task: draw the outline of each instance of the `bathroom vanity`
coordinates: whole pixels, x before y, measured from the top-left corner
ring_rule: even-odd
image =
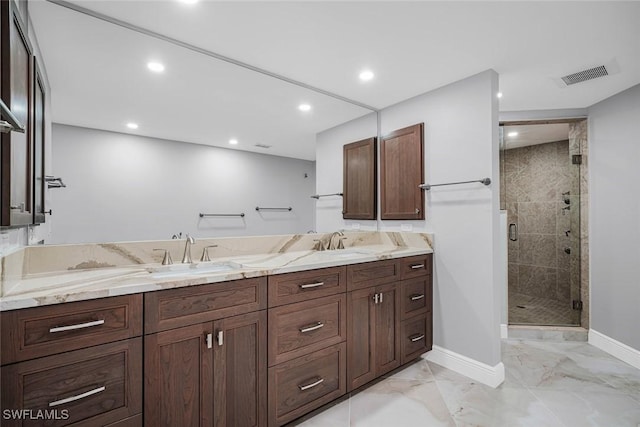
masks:
[[[145,270],[87,284],[88,291],[74,281],[59,298],[61,303],[31,307],[9,310],[4,305],[0,317],[2,331],[1,372],[3,409],[67,410],[68,418],[58,420],[54,425],[119,426],[282,426],[413,360],[432,348],[432,251],[426,243],[420,247],[379,244],[322,252],[293,250],[225,259],[216,257],[205,272],[179,266],[154,267],[144,266]],[[103,289],[128,294],[93,299]],[[13,303],[17,305],[21,295],[14,288]],[[4,421],[2,425],[23,425],[18,421]],[[27,278],[15,286],[28,285]]]

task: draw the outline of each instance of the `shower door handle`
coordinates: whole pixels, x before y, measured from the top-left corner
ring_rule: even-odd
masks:
[[[509,240],[513,241],[517,241],[518,239],[518,233],[517,224],[513,223],[509,225]]]

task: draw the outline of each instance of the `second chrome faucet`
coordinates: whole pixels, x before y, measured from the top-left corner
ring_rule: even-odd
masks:
[[[186,234],[186,240],[184,254],[183,256],[182,263],[192,263],[191,250],[191,245],[195,243],[195,239],[188,234]]]

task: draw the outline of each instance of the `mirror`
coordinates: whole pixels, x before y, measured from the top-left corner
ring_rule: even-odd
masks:
[[[368,114],[372,111],[279,78],[216,58],[216,54],[192,45],[177,45],[174,40],[163,40],[51,2],[32,2],[29,10],[51,88],[52,158],[50,174],[63,178],[67,188],[50,189],[47,209],[53,209],[48,221],[51,232],[45,243],[63,243],[166,239],[181,232],[203,237],[298,233],[315,229],[315,173],[316,133]],[[75,2],[71,4],[95,10],[113,7],[126,17],[127,10],[141,12],[170,7],[164,2],[117,2],[117,7],[106,2]],[[153,62],[165,66],[159,73],[147,67]],[[374,126],[369,134],[377,134]]]

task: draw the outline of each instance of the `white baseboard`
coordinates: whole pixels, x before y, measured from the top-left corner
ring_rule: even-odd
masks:
[[[500,324],[500,335],[501,339],[507,339],[508,337],[508,325],[506,324]]]
[[[504,366],[501,362],[494,366],[491,366],[433,344],[433,349],[426,355],[426,359],[470,378],[479,382],[495,388],[499,386],[505,379],[505,371]]]
[[[594,330],[590,328],[588,336],[588,342],[592,345],[631,365],[639,369],[640,369],[640,351]]]

